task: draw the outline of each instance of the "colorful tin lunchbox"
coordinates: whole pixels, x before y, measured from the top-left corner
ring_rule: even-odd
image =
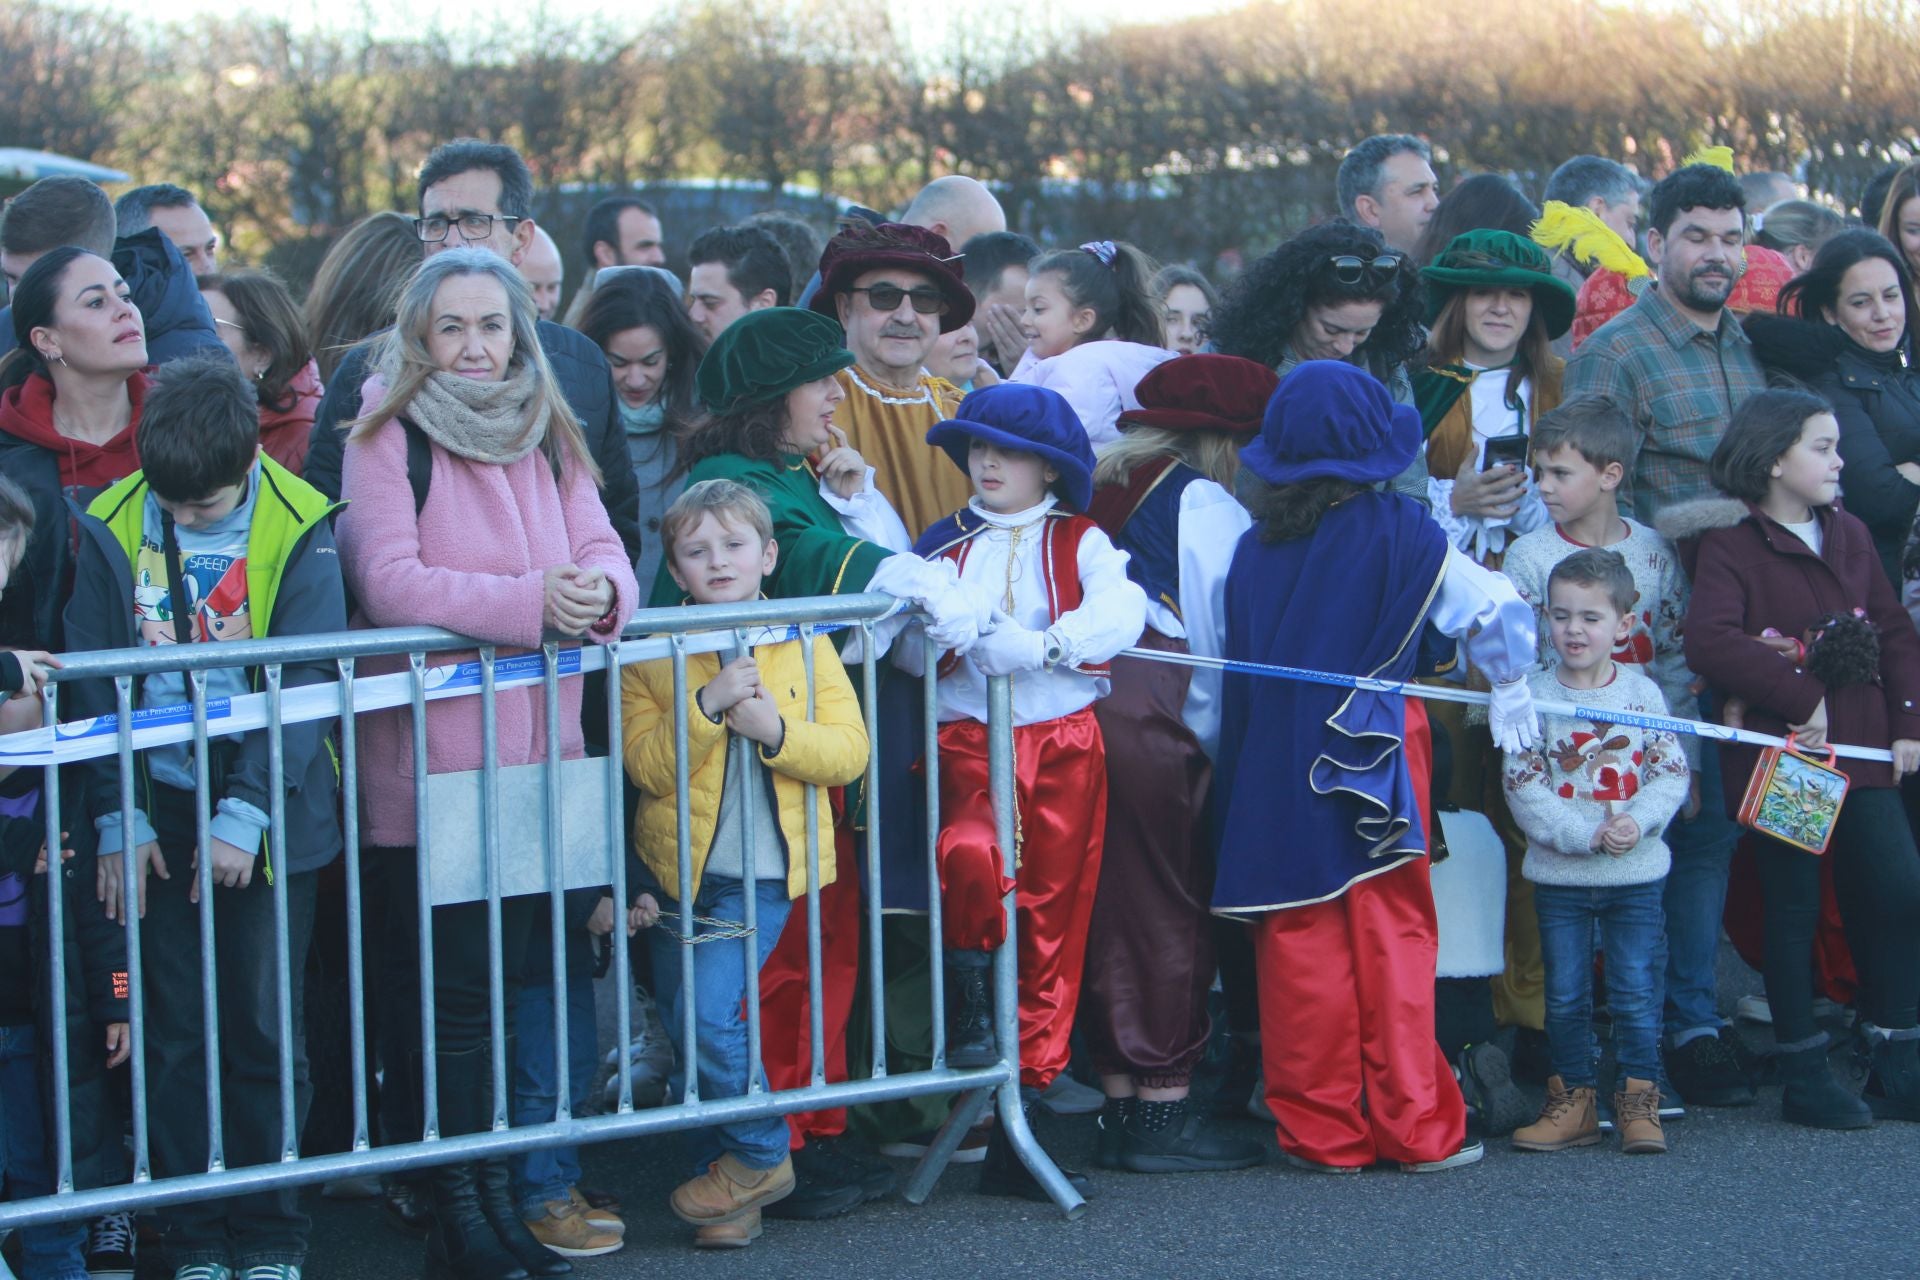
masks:
[[[1813,854],[1825,853],[1850,784],[1848,777],[1835,766],[1837,756],[1829,746],[1826,762],[1801,753],[1790,734],[1784,746],[1763,748],[1738,811],[1737,820],[1743,826]]]

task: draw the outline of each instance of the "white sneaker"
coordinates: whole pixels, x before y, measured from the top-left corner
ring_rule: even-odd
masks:
[[[1761,1025],[1771,1025],[1773,1020],[1768,999],[1763,995],[1749,995],[1740,997],[1736,1003],[1735,1015],[1737,1019]]]
[[[1403,1163],[1398,1166],[1402,1172],[1413,1174],[1436,1173],[1477,1163],[1483,1159],[1485,1152],[1484,1144],[1479,1140],[1470,1138],[1463,1143],[1459,1150],[1449,1156],[1434,1161]]]

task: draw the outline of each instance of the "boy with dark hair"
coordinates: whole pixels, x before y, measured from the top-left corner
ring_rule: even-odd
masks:
[[[144,921],[141,935],[153,1173],[160,1178],[202,1172],[208,1165],[205,1071],[221,1069],[226,1163],[231,1166],[274,1162],[295,1142],[309,1101],[300,982],[312,929],[316,875],[342,848],[329,718],[283,725],[281,777],[272,774],[266,730],[212,740],[202,767],[186,744],[153,747],[136,758],[138,809],[122,814],[116,760],[89,763],[86,788],[99,837],[99,894],[108,914],[124,922],[130,903]],[[155,375],[136,439],[147,466],[104,492],[79,519],[80,549],[66,627],[72,649],[117,649],[343,631],[345,596],[325,498],[258,450],[258,405],[249,380],[224,356],[178,360]],[[171,1207],[168,1242],[177,1280],[299,1280],[310,1229],[293,1188]],[[281,1133],[279,1103],[280,1026],[274,896],[285,891],[285,952],[290,973],[294,1132]],[[214,891],[221,1062],[205,1059],[199,899]],[[135,707],[187,703],[184,674],[166,670],[135,682]],[[70,703],[76,716],[110,715],[116,704],[110,680],[77,682]],[[264,685],[257,670],[208,670],[207,699],[239,697]],[[205,834],[210,866],[199,866],[195,786],[198,768],[206,768],[212,810]],[[283,687],[333,680],[331,662],[286,665]],[[123,838],[132,831],[136,883],[122,882]],[[274,808],[281,808],[284,848],[270,840]]]
[[[1540,1118],[1512,1135],[1517,1151],[1556,1151],[1600,1142],[1592,1011],[1594,937],[1598,927],[1623,1088],[1612,1096],[1622,1152],[1653,1155],[1667,1150],[1659,1115],[1660,991],[1666,956],[1662,891],[1671,858],[1662,833],[1686,797],[1689,772],[1674,733],[1638,727],[1633,718],[1667,711],[1657,687],[1611,656],[1630,634],[1630,611],[1638,592],[1629,567],[1615,551],[1587,548],[1562,559],[1549,573],[1547,623],[1558,665],[1527,677],[1535,699],[1581,704],[1581,716],[1544,715],[1544,735],[1532,748],[1506,754],[1505,789],[1513,815],[1527,837],[1524,873],[1533,884],[1546,969],[1546,1030],[1554,1068]]]

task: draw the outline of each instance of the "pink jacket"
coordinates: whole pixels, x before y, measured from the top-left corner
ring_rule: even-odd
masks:
[[[1058,392],[1071,404],[1096,449],[1120,436],[1117,424],[1120,413],[1141,407],[1134,391],[1139,381],[1162,362],[1175,358],[1174,351],[1110,338],[1083,343],[1051,358],[1036,359],[1029,350],[1008,380],[1043,386]]]
[[[557,484],[543,452],[536,450],[510,466],[476,463],[432,445],[433,470],[427,498],[417,517],[408,474],[404,428],[396,421],[345,448],[337,538],[347,585],[358,604],[354,625],[370,627],[421,625],[446,628],[520,650],[538,648],[543,636],[544,570],[567,563],[604,572],[615,587],[616,601],[608,623],[592,635],[598,641],[617,635],[640,601],[638,585],[590,476],[571,464]],[[362,839],[369,845],[400,847],[416,844],[411,709],[364,714],[359,721]],[[477,770],[482,762],[480,699],[476,696],[436,701],[428,708],[428,768],[431,773]],[[546,758],[544,694],[536,688],[497,693],[497,760],[504,767]],[[563,756],[578,759],[584,752],[580,723],[581,681],[561,680]],[[405,669],[404,658],[362,662],[365,674]],[[473,658],[470,653],[432,655],[434,665]]]

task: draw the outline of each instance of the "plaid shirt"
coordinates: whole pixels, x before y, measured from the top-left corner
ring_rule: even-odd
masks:
[[[1628,473],[1634,515],[1646,524],[1665,506],[1712,493],[1707,464],[1740,402],[1766,388],[1765,377],[1737,317],[1723,309],[1717,330],[1703,330],[1681,313],[1656,286],[1647,288],[1634,304],[1591,334],[1566,367],[1565,396],[1593,394],[1609,398],[1627,412],[1641,433],[1641,445]]]

